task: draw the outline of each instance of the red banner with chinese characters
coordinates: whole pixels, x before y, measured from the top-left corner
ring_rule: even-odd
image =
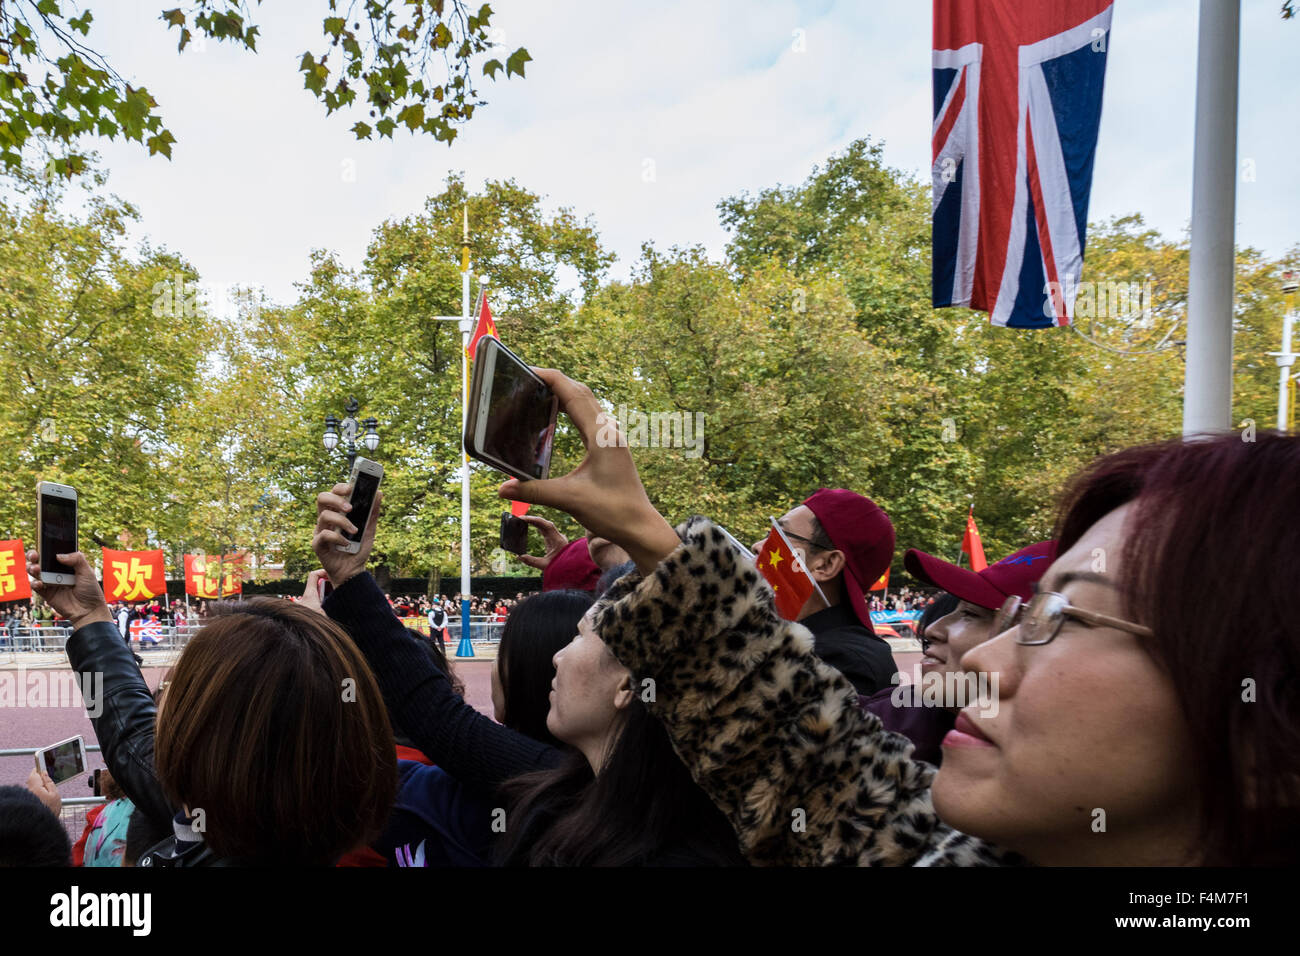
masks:
[[[199,598],[212,599],[242,593],[243,554],[224,556],[185,555],[186,592]]]
[[[103,548],[103,588],[106,601],[110,603],[121,601],[134,602],[166,593],[164,554],[163,550],[123,551]]]
[[[0,602],[7,601],[25,600],[31,597],[30,582],[26,569],[25,551],[21,540],[0,541]]]

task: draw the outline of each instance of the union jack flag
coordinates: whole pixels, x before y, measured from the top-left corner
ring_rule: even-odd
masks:
[[[934,0],[932,171],[933,306],[965,306],[989,312],[992,324],[1029,329],[1069,324],[1082,268],[1088,204],[1098,132],[1113,0]]]

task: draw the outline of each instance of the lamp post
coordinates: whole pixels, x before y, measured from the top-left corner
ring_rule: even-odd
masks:
[[[355,416],[359,410],[359,402],[352,396],[346,406],[346,417],[341,421],[333,414],[326,415],[325,429],[322,439],[326,451],[333,451],[338,445],[341,437],[344,441],[350,474],[357,454],[357,438],[360,428],[366,429],[360,440],[367,450],[373,452],[379,444],[379,436],[377,430],[377,420],[372,416],[359,423]]]
[[[1295,293],[1300,289],[1300,272],[1287,271],[1282,274],[1282,292],[1289,297],[1287,310],[1284,314],[1281,347],[1281,351],[1269,353],[1275,360],[1279,368],[1278,427],[1279,432],[1286,433],[1289,427],[1289,411],[1288,390],[1292,375],[1291,370],[1298,355],[1292,351],[1292,334],[1295,315],[1293,305]]]

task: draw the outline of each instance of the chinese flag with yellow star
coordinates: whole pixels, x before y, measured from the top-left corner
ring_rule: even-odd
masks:
[[[129,602],[141,600],[165,593],[166,589],[164,565],[164,554],[162,550],[133,551],[122,551],[103,548],[103,587],[106,602],[125,601]]]
[[[763,544],[756,559],[757,567],[773,589],[778,613],[787,620],[795,620],[798,613],[814,590],[814,584],[776,528],[774,526]]]
[[[24,600],[31,598],[30,582],[26,570],[25,554],[22,540],[0,541],[0,601]]]

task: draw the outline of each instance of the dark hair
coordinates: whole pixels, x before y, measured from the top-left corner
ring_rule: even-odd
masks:
[[[1131,501],[1134,508],[1125,526],[1120,593],[1125,615],[1155,631],[1142,645],[1169,675],[1194,747],[1192,758],[1201,810],[1203,865],[1293,863],[1300,830],[1296,767],[1300,765],[1300,625],[1292,609],[1300,586],[1300,516],[1295,496],[1300,486],[1300,438],[1261,432],[1249,443],[1235,432],[1205,440],[1168,442],[1131,448],[1101,459],[1076,478],[1066,494],[1058,527],[1059,553],[1067,552],[1098,520]],[[1253,697],[1243,690],[1247,679],[1253,682]]]
[[[636,570],[635,561],[630,560],[613,566],[604,571],[598,580],[595,591],[596,597],[601,597],[617,581],[624,576]]]
[[[141,856],[173,834],[173,828],[155,825],[147,814],[139,807],[134,807],[129,819],[124,844],[122,865],[126,867],[135,867]]]
[[[158,779],[173,804],[204,810],[205,841],[222,857],[273,865],[327,865],[379,832],[387,817],[396,793],[396,761],[393,737],[382,696],[370,668],[343,628],[320,613],[285,599],[258,598],[218,608],[217,615],[191,639],[175,667],[158,722],[155,757]]]
[[[502,865],[616,866],[635,865],[742,865],[745,861],[730,823],[695,782],[676,753],[666,730],[637,696],[625,711],[624,723],[599,775],[594,775],[585,756],[573,751],[558,768],[527,774],[505,784],[504,793],[512,801],[506,838],[497,856]]]
[[[0,867],[66,867],[72,864],[71,843],[61,820],[47,808],[34,793],[21,786],[0,786]]]
[[[955,611],[960,603],[960,599],[949,592],[941,592],[924,610],[916,625],[916,638],[920,641],[928,628],[939,619]]]
[[[822,524],[815,514],[810,515],[810,524],[811,532],[808,540],[815,546],[822,550],[829,551],[836,550],[835,546]]]
[[[505,703],[503,724],[536,740],[558,747],[565,747],[548,731],[549,693],[554,671],[553,659],[556,653],[569,644],[577,632],[578,623],[594,602],[588,591],[556,590],[533,595],[517,605],[506,620],[498,649],[498,673]]]

